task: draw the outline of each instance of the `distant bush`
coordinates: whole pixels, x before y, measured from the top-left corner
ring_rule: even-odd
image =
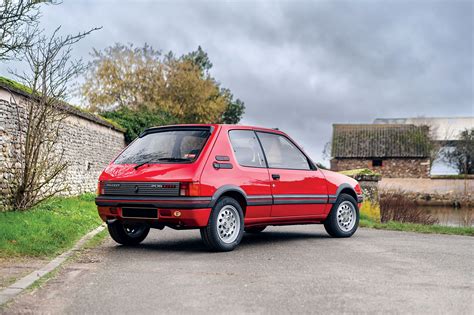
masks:
[[[365,200],[362,204],[360,208],[360,212],[361,216],[364,216],[376,222],[380,222],[380,206],[376,203],[369,200]]]
[[[373,176],[380,176],[380,174],[375,172],[371,170],[366,168],[361,168],[363,169],[355,169],[342,171],[338,172],[344,175],[353,177],[354,176],[360,176],[364,175]]]
[[[137,137],[147,128],[155,126],[174,124],[178,123],[178,119],[169,113],[161,110],[152,110],[147,108],[143,108],[137,111],[124,107],[119,110],[101,113],[101,115],[106,118],[116,122],[122,127],[126,128],[125,139],[128,144]]]
[[[432,225],[439,222],[434,218],[423,210],[418,208],[415,201],[407,197],[403,191],[388,191],[380,193],[380,210],[381,222],[384,223],[391,221],[396,221],[404,223],[415,223],[428,225]]]

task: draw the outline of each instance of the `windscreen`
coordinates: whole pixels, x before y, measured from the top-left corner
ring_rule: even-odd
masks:
[[[137,164],[148,163],[152,164],[167,163],[188,163],[196,160],[204,146],[210,134],[209,129],[187,129],[185,130],[167,130],[155,132],[147,134],[142,137],[137,139],[128,147],[121,154],[114,162],[116,164]]]

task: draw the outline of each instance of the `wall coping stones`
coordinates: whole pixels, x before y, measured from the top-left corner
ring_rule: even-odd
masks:
[[[63,101],[60,101],[58,109],[62,110],[68,113],[85,119],[123,133],[127,130],[114,122],[112,122],[100,116],[87,111],[87,110],[79,108],[68,103]],[[35,97],[31,94],[31,90],[27,87],[13,80],[0,76],[0,88],[1,88],[9,92],[12,92],[27,98],[31,98]]]

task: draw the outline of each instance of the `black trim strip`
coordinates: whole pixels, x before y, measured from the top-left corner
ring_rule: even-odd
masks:
[[[246,197],[248,198],[246,199],[272,199],[272,195],[250,195]]]
[[[248,205],[252,206],[257,205],[270,205],[275,204],[273,205],[296,204],[324,204],[328,203],[328,195],[313,195],[297,194],[292,195],[274,195],[273,197],[269,195],[261,195],[249,196],[247,197]]]
[[[328,199],[328,195],[324,195],[302,194],[278,194],[280,195],[275,195],[272,197],[277,198],[290,198],[294,199],[294,198],[298,199],[305,198],[324,199]]]
[[[330,204],[334,204],[336,202],[338,195],[328,195],[328,203]]]
[[[247,196],[247,204],[250,206],[255,206],[272,205],[273,203],[273,199],[271,195],[249,195],[251,196]]]
[[[134,205],[145,205],[154,207],[159,208],[168,208],[172,209],[174,208],[185,209],[208,208],[212,197],[180,197],[164,198],[144,197],[140,197],[134,196],[133,198],[129,198],[122,196],[100,196],[96,198],[95,202],[97,206],[113,206],[118,207]]]
[[[173,201],[210,201],[212,197],[161,197],[139,196],[116,196],[103,195],[96,197],[96,201],[99,200],[122,200],[145,201],[162,201],[166,202]]]
[[[273,204],[275,205],[294,204],[326,204],[327,202],[327,198],[325,199],[304,199],[284,200],[274,200]]]
[[[153,197],[133,196],[133,198],[128,198],[125,196],[98,196],[95,201],[97,206],[114,206],[118,207],[136,205],[145,206],[150,206],[158,208],[167,208],[171,209],[175,208],[182,209],[186,209],[209,208],[213,206],[212,197],[163,197],[159,198]],[[253,195],[247,196],[247,205],[252,206],[276,205],[295,204],[334,204],[337,199],[337,195],[298,195]],[[358,195],[357,202],[360,203],[363,201],[363,195]]]
[[[333,204],[336,202],[338,195],[329,195],[328,198],[329,198],[328,203]],[[357,203],[362,203],[364,199],[362,193],[361,195],[357,195]]]

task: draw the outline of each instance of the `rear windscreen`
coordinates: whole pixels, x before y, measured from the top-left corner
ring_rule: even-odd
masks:
[[[185,163],[194,161],[199,156],[210,134],[210,129],[187,129],[185,130],[169,130],[159,131],[147,134],[131,143],[120,155],[115,161],[115,164],[168,163]]]

